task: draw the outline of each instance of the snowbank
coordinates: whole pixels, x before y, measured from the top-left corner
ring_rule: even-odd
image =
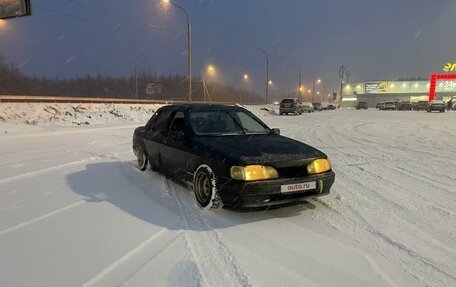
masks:
[[[25,124],[41,126],[54,125],[63,126],[86,125],[113,124],[129,122],[146,122],[151,116],[161,105],[155,104],[69,104],[56,103],[54,104],[38,103],[30,104],[18,103],[0,104],[0,122],[4,122],[16,124]]]

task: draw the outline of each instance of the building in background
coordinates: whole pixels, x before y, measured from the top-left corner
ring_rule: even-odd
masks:
[[[428,100],[430,83],[429,80],[416,80],[414,81],[376,81],[353,83],[346,83],[342,84],[342,95],[340,103],[340,107],[352,107],[359,101],[364,101],[368,103],[369,107],[374,107],[379,103],[390,101],[393,102],[398,102],[403,101],[414,102]],[[437,82],[436,99],[441,99],[447,101],[456,96],[456,81],[449,80]]]

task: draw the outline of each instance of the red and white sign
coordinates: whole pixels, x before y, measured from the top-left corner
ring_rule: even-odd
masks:
[[[301,191],[316,189],[316,182],[307,182],[305,183],[299,183],[295,184],[283,185],[281,187],[281,192],[284,193],[294,192]]]

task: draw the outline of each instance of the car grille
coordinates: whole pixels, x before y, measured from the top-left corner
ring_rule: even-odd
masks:
[[[307,167],[305,166],[297,166],[293,167],[289,167],[279,168],[277,169],[280,178],[291,178],[302,177],[307,176]]]

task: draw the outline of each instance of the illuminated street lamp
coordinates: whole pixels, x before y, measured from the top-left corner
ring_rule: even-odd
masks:
[[[215,74],[215,69],[213,65],[208,65],[207,68],[207,72],[210,74]]]
[[[205,72],[202,73],[203,91],[204,100],[206,103],[208,97],[210,101],[212,101],[206,83],[205,79],[205,75],[206,73],[210,76],[214,77],[216,74],[216,68],[212,65],[211,64],[206,67]]]
[[[272,80],[269,80],[268,83],[270,85],[274,84],[273,83]]]
[[[313,76],[313,85],[312,92],[313,90],[312,98],[312,102],[314,102],[315,94],[315,84],[317,83],[319,84],[323,81],[320,79],[316,80],[316,78],[314,74]],[[317,94],[319,94],[318,92]]]
[[[183,11],[186,17],[187,25],[187,53],[188,69],[187,73],[188,89],[188,101],[191,102],[192,100],[192,86],[191,65],[191,26],[189,21],[189,17],[187,11],[182,7],[174,3],[173,1],[169,0],[162,0],[162,4],[163,3],[167,6],[173,5],[173,6],[182,11]]]
[[[248,74],[244,74],[242,78],[244,80],[242,81],[244,84],[247,83],[249,80],[249,76]],[[239,100],[240,105],[242,102],[242,85],[240,89]]]

